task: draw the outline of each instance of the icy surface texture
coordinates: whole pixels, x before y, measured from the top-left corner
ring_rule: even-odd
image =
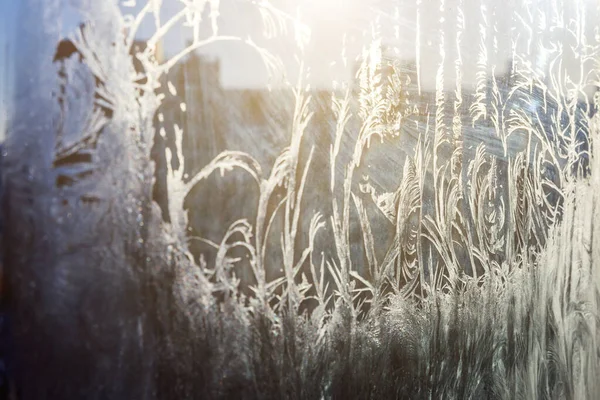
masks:
[[[600,132],[600,65],[599,9],[593,1],[412,0],[408,1],[312,1],[147,1],[23,0],[15,43],[15,82],[2,157],[5,285],[14,347],[15,384],[24,399],[349,398],[551,398],[588,399],[600,397],[600,259],[597,230],[600,162],[594,146]],[[210,46],[253,55],[255,63],[236,67],[256,85],[252,89],[223,84],[220,64],[205,58]],[[187,41],[170,47],[174,31]],[[334,53],[321,52],[331,41]],[[328,76],[328,66],[340,76]]]

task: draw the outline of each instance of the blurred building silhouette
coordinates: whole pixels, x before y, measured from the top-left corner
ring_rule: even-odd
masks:
[[[181,127],[185,133],[184,140],[184,154],[186,161],[186,170],[190,173],[194,173],[224,150],[224,135],[223,106],[222,101],[223,95],[220,83],[220,61],[207,60],[195,53],[191,53],[185,61],[176,65],[169,76],[175,86],[177,94],[184,105],[184,110],[190,110],[181,114]],[[176,106],[181,109],[181,104]]]

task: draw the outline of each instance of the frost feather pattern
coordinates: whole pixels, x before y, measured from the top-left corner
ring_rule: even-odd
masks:
[[[594,148],[600,134],[598,83],[600,43],[588,24],[599,11],[583,0],[538,10],[530,3],[509,6],[515,17],[508,23],[494,0],[414,2],[415,68],[394,57],[403,47],[389,40],[385,18],[374,17],[352,81],[338,83],[326,93],[310,87],[310,71],[300,56],[297,83],[284,82],[264,95],[282,108],[270,104],[267,126],[277,126],[280,147],[264,141],[264,153],[234,147],[237,137],[222,139],[228,147],[196,169],[198,149],[187,149],[189,124],[200,105],[180,101],[192,85],[171,79],[203,46],[230,41],[253,50],[273,78],[286,68],[281,56],[253,37],[230,35],[219,24],[224,5],[219,1],[176,1],[177,10],[166,19],[162,1],[128,2],[135,12],[111,2],[25,0],[18,44],[31,50],[18,55],[17,93],[2,160],[4,181],[3,220],[8,229],[3,240],[7,303],[15,352],[14,383],[21,399],[192,399],[199,398],[288,399],[417,398],[481,399],[548,398],[589,399],[600,396],[599,325],[600,288],[597,220],[600,159]],[[266,39],[285,37],[301,56],[311,42],[311,30],[282,3],[248,0],[264,27]],[[173,142],[165,149],[166,221],[152,197],[157,167],[151,155],[157,134]],[[184,29],[192,38],[186,47],[164,59],[157,59],[157,46],[172,29]],[[195,194],[205,188],[223,194],[223,209],[205,210],[206,225],[195,227],[194,206],[203,210],[209,200]],[[62,42],[56,25],[65,7],[75,10],[83,21]],[[132,51],[144,19],[152,19],[155,30],[142,50]],[[216,239],[208,224],[222,214],[229,218]],[[507,68],[498,64],[503,51],[511,57]],[[437,17],[435,25],[426,23],[428,11]],[[507,42],[500,30],[512,23]],[[59,42],[70,49],[57,57]],[[180,116],[167,108],[171,99]],[[208,132],[194,139],[209,142]]]

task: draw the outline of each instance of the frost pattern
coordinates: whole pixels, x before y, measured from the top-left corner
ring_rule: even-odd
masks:
[[[162,112],[170,98],[184,116],[198,111],[177,96],[190,87],[171,81],[171,73],[203,46],[222,41],[241,42],[257,52],[272,77],[284,68],[279,57],[252,39],[223,35],[219,29],[220,1],[181,1],[175,14],[163,21],[162,1],[147,1],[136,14],[123,19],[115,3],[71,2],[86,22],[63,43],[68,51],[55,52],[58,34],[50,25],[60,2],[26,1],[31,10],[41,7],[46,13],[23,12],[41,27],[24,30],[23,42],[40,46],[28,73],[35,73],[33,83],[21,75],[16,86],[44,113],[37,129],[31,129],[29,104],[18,102],[7,139],[5,213],[7,225],[24,227],[6,234],[9,284],[12,289],[17,349],[33,348],[18,376],[40,384],[22,389],[26,399],[60,392],[63,399],[94,392],[101,398],[591,398],[599,396],[599,280],[595,239],[600,165],[593,146],[599,134],[599,43],[597,28],[587,26],[599,13],[590,2],[550,2],[541,10],[537,0],[509,7],[514,13],[507,30],[500,5],[492,0],[415,2],[416,58],[413,69],[396,59],[382,20],[373,21],[370,39],[358,59],[356,81],[340,83],[326,96],[310,87],[302,62],[297,82],[269,93],[286,106],[285,143],[269,166],[261,155],[228,148],[199,168],[184,146],[185,126]],[[214,183],[218,172],[256,208],[223,226],[221,239],[190,236],[190,200],[196,188]],[[299,53],[310,44],[310,31],[297,17],[269,1],[247,1],[258,10],[268,38],[292,34]],[[173,135],[173,145],[165,150],[168,201],[164,220],[152,198],[155,169],[150,153],[156,134],[167,137],[165,127]],[[187,48],[165,60],[155,59],[156,46],[169,31],[183,24],[193,37]],[[131,55],[136,32],[146,17],[154,20],[155,32],[134,56],[142,68],[136,72]],[[33,324],[44,338],[81,357],[82,368],[53,353],[27,329]],[[497,64],[502,52],[501,35],[510,35],[510,64],[502,77]],[[437,57],[433,68],[425,63],[426,39],[435,29]],[[69,372],[41,374],[39,359],[51,359]],[[197,255],[190,244],[197,239],[212,250]],[[68,390],[67,376],[91,376]],[[389,172],[368,167],[375,161],[389,160]],[[433,71],[433,89],[425,88],[426,67]],[[423,16],[433,11],[437,25],[428,27]],[[108,363],[94,362],[103,351]],[[474,82],[467,84],[469,61]]]

